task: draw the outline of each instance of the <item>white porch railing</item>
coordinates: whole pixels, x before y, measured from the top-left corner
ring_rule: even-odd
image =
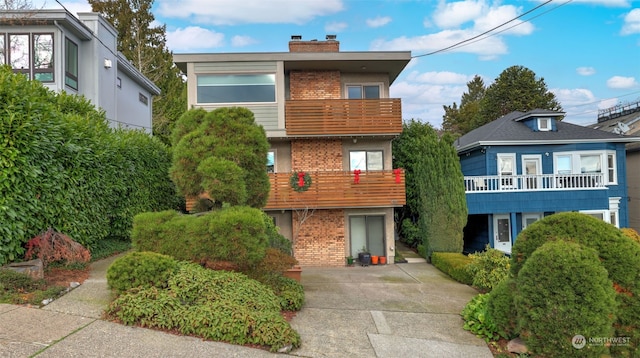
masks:
[[[593,173],[589,174],[553,174],[531,175],[497,176],[499,175],[485,176],[465,176],[464,181],[466,193],[486,192],[498,192],[535,191],[568,190],[605,189],[604,174],[600,173]]]

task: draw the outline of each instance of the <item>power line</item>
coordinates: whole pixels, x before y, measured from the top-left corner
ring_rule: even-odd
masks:
[[[435,51],[430,52],[425,54],[412,56],[412,58],[417,58],[431,55],[446,51],[461,45],[479,38],[491,32],[512,22],[540,8],[548,4],[554,0],[547,0],[547,1],[527,11],[520,15],[505,22],[482,33],[449,46]]]

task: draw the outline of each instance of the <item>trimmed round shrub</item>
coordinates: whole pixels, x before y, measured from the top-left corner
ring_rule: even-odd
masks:
[[[169,279],[176,271],[178,267],[178,262],[170,256],[149,252],[131,252],[115,260],[107,270],[107,281],[109,286],[119,292],[123,292],[133,288],[142,288],[155,287],[162,288],[167,287]]]
[[[487,305],[487,314],[496,326],[497,333],[504,338],[511,339],[517,337],[516,323],[517,319],[517,312],[515,306],[514,299],[516,287],[516,283],[513,278],[509,278],[499,283],[489,294],[489,297]]]
[[[518,274],[521,269],[536,250],[548,241],[560,240],[576,242],[596,250],[600,261],[608,273],[608,277],[612,281],[617,294],[616,298],[618,303],[617,319],[614,323],[614,335],[618,337],[629,337],[630,341],[628,345],[615,346],[611,348],[613,354],[619,356],[628,355],[640,348],[640,329],[638,325],[640,321],[640,246],[612,225],[585,214],[572,212],[554,214],[536,222],[529,226],[519,234],[513,248],[512,254],[511,271],[519,282]]]
[[[515,299],[521,338],[525,340],[527,346],[533,353],[549,357],[597,357],[606,352],[606,346],[588,344],[581,349],[576,349],[572,344],[572,338],[576,335],[587,337],[610,337],[616,307],[615,293],[605,268],[601,265],[596,251],[576,243],[563,241],[552,241],[543,245],[532,254],[520,271],[517,283],[518,294]]]

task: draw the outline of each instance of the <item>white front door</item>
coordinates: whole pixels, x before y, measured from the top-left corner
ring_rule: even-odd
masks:
[[[511,233],[510,216],[507,214],[497,214],[493,216],[494,248],[508,254],[511,254],[512,243],[511,238]]]
[[[541,173],[542,175],[541,166],[541,155],[522,155],[522,165],[524,177],[524,185],[525,189],[541,189]]]

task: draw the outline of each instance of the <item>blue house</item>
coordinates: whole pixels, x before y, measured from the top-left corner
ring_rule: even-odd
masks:
[[[465,252],[482,251],[486,244],[509,254],[517,234],[533,222],[553,213],[573,211],[588,214],[619,227],[628,227],[628,198],[626,178],[625,144],[640,141],[640,137],[622,135],[562,122],[557,119],[565,113],[538,109],[524,113],[515,111],[472,131],[461,137],[454,143],[460,159],[464,180],[469,218],[464,232]]]

